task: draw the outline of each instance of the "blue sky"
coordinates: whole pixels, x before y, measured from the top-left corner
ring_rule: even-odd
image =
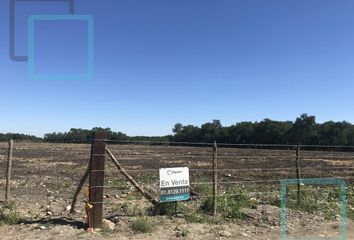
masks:
[[[153,135],[170,134],[175,122],[198,125],[219,118],[225,126],[242,121],[259,121],[265,118],[280,120],[293,120],[302,113],[314,114],[319,122],[331,120],[354,122],[354,115],[351,108],[354,104],[354,2],[347,0],[340,1],[328,0],[168,0],[76,0],[76,14],[93,15],[95,26],[95,74],[92,80],[33,80],[28,77],[27,62],[14,62],[9,59],[8,1],[0,0],[0,79],[1,83],[0,106],[0,132],[22,132],[41,136],[46,132],[65,131],[72,127],[91,128],[97,126],[110,127],[115,131],[122,131],[131,135]],[[36,50],[39,71],[85,71],[86,25],[81,23],[43,23],[36,24]],[[32,14],[64,14],[67,8],[66,3],[45,3],[39,4],[19,3],[17,11],[18,19],[16,23],[17,32],[16,45],[18,53],[27,54],[27,15]]]

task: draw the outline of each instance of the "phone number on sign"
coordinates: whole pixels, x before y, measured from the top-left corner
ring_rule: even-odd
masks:
[[[160,195],[171,195],[184,194],[189,192],[189,188],[187,187],[188,188],[184,188],[168,189],[161,189],[160,193],[162,194]]]

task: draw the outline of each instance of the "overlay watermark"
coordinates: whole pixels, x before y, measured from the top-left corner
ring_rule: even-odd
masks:
[[[75,9],[75,0],[9,0],[9,51],[10,59],[17,62],[28,62],[28,72],[30,79],[41,80],[85,80],[93,78],[94,68],[94,21],[92,15],[77,15]],[[87,61],[85,62],[86,68],[85,72],[83,73],[66,74],[65,72],[51,74],[36,72],[35,70],[36,66],[35,57],[35,31],[34,24],[38,21],[87,21]],[[16,4],[22,2],[29,3],[34,2],[63,2],[68,4],[68,12],[61,14],[45,14],[41,15],[35,14],[29,16],[27,24],[28,36],[26,43],[28,47],[27,56],[21,56],[16,54]]]
[[[346,184],[345,180],[341,179],[329,178],[308,178],[306,179],[287,179],[281,180],[280,194],[281,200],[281,240],[346,240],[346,211],[347,195]],[[287,227],[286,205],[287,187],[290,185],[298,185],[296,184],[306,185],[304,184],[319,185],[334,185],[340,187],[340,237],[331,237],[327,238],[319,237],[291,237],[287,236],[286,225]]]
[[[16,53],[16,48],[15,44],[16,36],[16,3],[24,2],[28,3],[29,2],[36,2],[40,1],[47,2],[67,2],[68,4],[68,14],[75,14],[75,0],[10,0],[9,5],[9,47],[10,59],[17,62],[27,62],[28,60],[28,56],[18,56]]]
[[[90,79],[93,77],[94,61],[94,26],[93,17],[89,15],[30,15],[28,22],[28,32],[29,36],[28,43],[28,54],[29,52],[28,61],[28,66],[29,74],[31,79],[44,80],[81,80]],[[34,58],[35,54],[34,48],[35,44],[35,34],[34,25],[36,21],[83,21],[87,22],[87,59],[87,72],[83,74],[67,74],[63,73],[59,74],[40,74],[35,71],[35,62]]]

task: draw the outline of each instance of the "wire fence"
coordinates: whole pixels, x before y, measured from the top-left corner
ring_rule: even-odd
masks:
[[[297,160],[296,149],[300,146],[299,166],[302,178],[339,178],[347,180],[347,189],[353,189],[354,175],[354,146],[333,146],[257,144],[218,144],[218,179],[219,197],[233,195],[231,189],[237,188],[244,189],[250,196],[271,195],[275,197],[279,197],[279,187],[281,179],[297,178]],[[12,195],[15,200],[22,202],[26,201],[37,206],[48,205],[53,198],[63,208],[68,205],[80,179],[87,167],[90,157],[90,144],[84,143],[78,144],[15,142],[13,156]],[[213,180],[213,143],[203,143],[140,141],[114,141],[106,140],[107,145],[119,162],[137,183],[157,198],[159,194],[159,169],[170,167],[188,167],[190,171],[191,190],[198,200],[210,197]],[[115,211],[122,211],[118,207],[127,202],[144,200],[119,172],[113,162],[106,157],[105,180],[103,186],[92,186],[96,188],[103,188],[105,198],[103,202],[108,203],[104,210],[105,214],[111,214]],[[0,142],[0,176],[5,176],[8,142]],[[5,178],[0,177],[0,199],[2,201]],[[81,194],[79,201],[84,203],[85,197]],[[319,187],[318,191],[323,191],[329,188]],[[350,203],[354,200],[349,196]]]
[[[189,167],[191,182],[191,190],[197,194],[199,198],[210,197],[211,193],[213,170],[213,143],[168,143],[145,141],[107,141],[108,147],[124,167],[126,171],[146,189],[152,190],[158,195],[159,184],[158,180],[159,168],[163,168],[180,166]],[[297,178],[296,155],[296,150],[300,146],[294,145],[254,144],[250,145],[242,144],[218,144],[218,184],[219,192],[218,197],[230,196],[229,190],[236,187],[241,187],[247,189],[247,194],[251,195],[258,194],[272,194],[279,197],[280,180],[290,178]],[[326,146],[302,145],[299,158],[301,178],[344,178],[350,185],[353,181],[354,155],[354,147],[348,146]],[[105,185],[106,189],[114,193],[116,186]],[[105,178],[115,177],[108,170]],[[107,168],[115,170],[114,166]]]

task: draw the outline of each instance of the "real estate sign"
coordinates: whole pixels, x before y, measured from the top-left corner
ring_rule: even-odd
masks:
[[[174,168],[160,168],[160,202],[169,202],[187,200],[189,199],[189,189],[190,185],[189,178],[189,171],[188,167],[178,167]]]

